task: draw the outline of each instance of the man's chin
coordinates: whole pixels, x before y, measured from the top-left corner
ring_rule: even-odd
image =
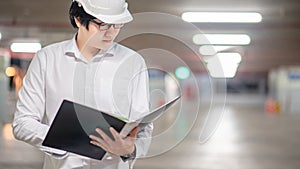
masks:
[[[95,48],[99,48],[98,49],[106,51],[107,50],[111,47],[112,43],[107,43],[105,44],[104,44],[100,46],[95,46]]]

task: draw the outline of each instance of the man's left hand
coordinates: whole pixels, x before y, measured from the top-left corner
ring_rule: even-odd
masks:
[[[121,156],[125,156],[124,155],[133,153],[135,151],[135,147],[134,142],[138,132],[139,128],[139,127],[134,128],[130,134],[130,135],[125,138],[122,138],[118,132],[112,127],[109,128],[109,129],[112,134],[114,138],[114,140],[112,139],[104,133],[101,129],[97,128],[96,131],[102,138],[92,135],[89,136],[91,140],[91,142],[90,143],[99,147],[110,153]]]

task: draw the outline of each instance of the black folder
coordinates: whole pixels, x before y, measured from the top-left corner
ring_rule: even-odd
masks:
[[[152,111],[147,115],[135,121],[130,122],[126,122],[105,112],[98,110],[76,103],[64,99],[52,123],[44,141],[43,141],[42,145],[45,146],[63,150],[92,158],[94,159],[101,160],[106,153],[107,152],[99,147],[95,146],[90,143],[89,135],[93,134],[100,136],[95,131],[96,128],[99,128],[105,132],[109,136],[113,138],[112,134],[110,133],[109,128],[112,127],[122,135],[126,137],[134,127],[138,126],[138,125],[142,127],[152,122],[160,116],[167,109],[177,101],[181,97],[179,96],[167,103]]]

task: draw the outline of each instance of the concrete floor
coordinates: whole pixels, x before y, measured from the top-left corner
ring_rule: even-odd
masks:
[[[199,116],[193,128],[186,138],[176,146],[167,152],[150,157],[138,160],[135,166],[136,169],[163,169],[167,168],[174,169],[300,169],[300,115],[294,114],[269,115],[264,112],[263,105],[263,97],[252,96],[250,99],[248,96],[230,96],[227,101],[224,113],[216,131],[210,140],[204,143],[199,143],[199,138],[200,132],[203,126],[204,117]],[[11,128],[6,124],[9,120],[1,125],[0,148],[0,169],[38,169],[42,168],[42,153],[27,144],[14,140],[11,134]],[[163,144],[167,144],[172,141],[172,137],[169,137],[170,140],[165,140]],[[159,145],[153,145],[151,149],[159,149]],[[161,127],[156,125],[156,129]]]

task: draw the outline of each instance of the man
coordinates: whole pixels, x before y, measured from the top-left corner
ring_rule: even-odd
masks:
[[[114,113],[119,116],[125,117],[129,119],[136,119],[149,111],[149,107],[148,76],[145,63],[141,56],[132,50],[114,42],[123,24],[130,22],[132,17],[127,8],[127,3],[123,0],[74,0],[69,11],[71,24],[78,30],[73,39],[50,45],[37,52],[31,63],[23,82],[23,86],[19,93],[19,98],[13,124],[13,131],[16,138],[35,146],[45,153],[44,166],[45,169],[70,169],[89,168],[106,169],[129,168],[129,163],[137,157],[145,155],[150,144],[150,140],[152,129],[152,124],[142,129],[137,128],[133,130],[129,136],[125,138],[121,138],[119,134],[111,127],[110,130],[115,139],[110,139],[107,135],[97,128],[96,130],[102,137],[90,136],[91,144],[98,146],[109,152],[110,156],[100,161],[60,150],[42,146],[43,141],[55,116],[62,101],[66,99],[98,109],[105,111]]]

